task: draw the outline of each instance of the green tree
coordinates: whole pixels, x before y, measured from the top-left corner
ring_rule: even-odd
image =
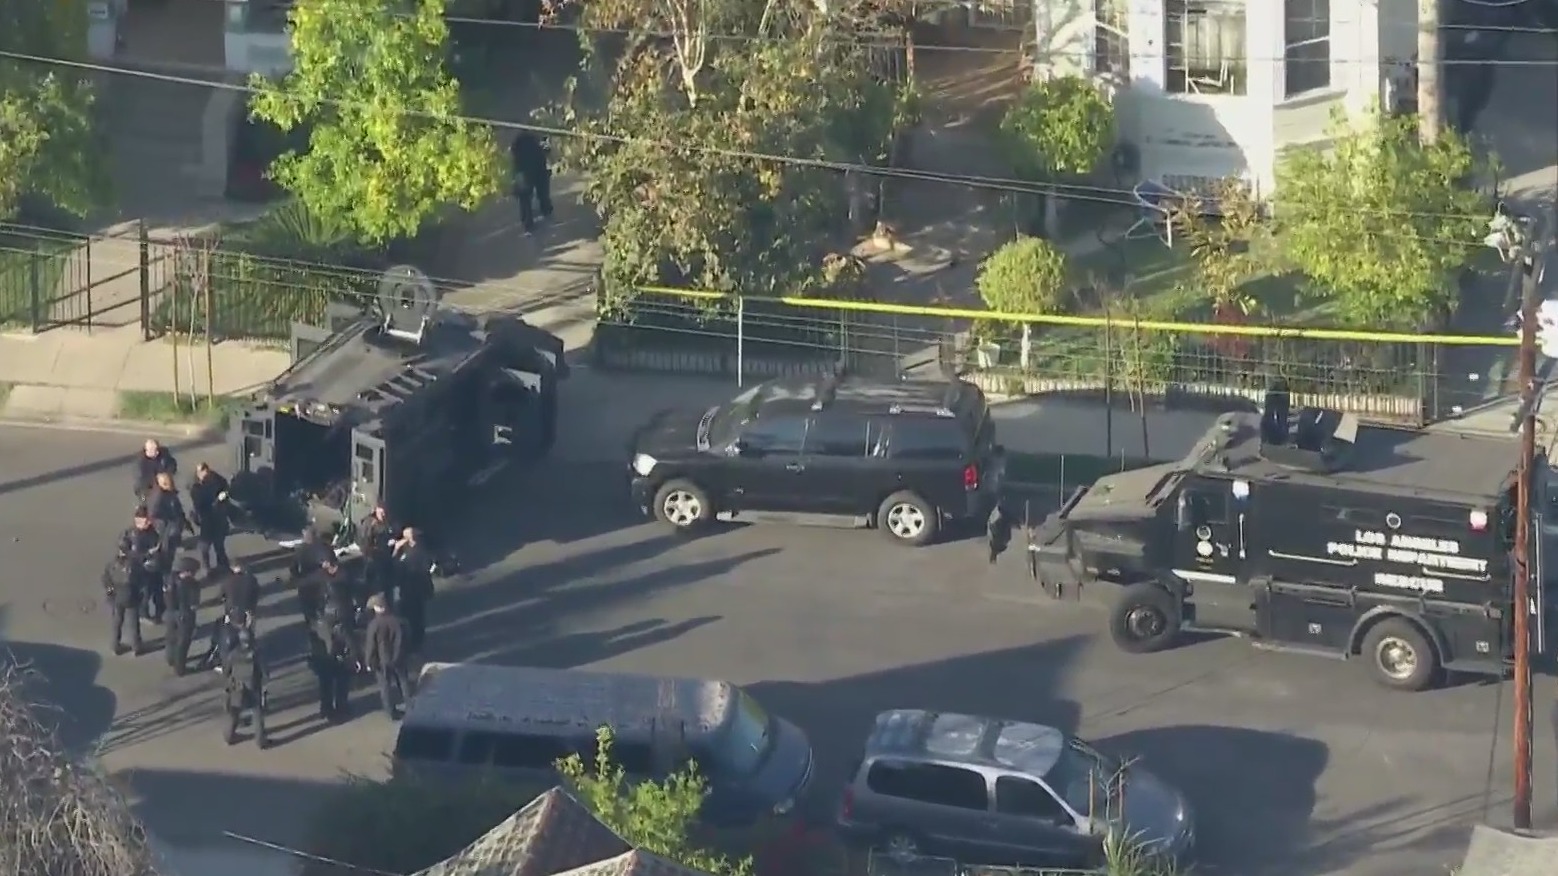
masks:
[[[1115,139],[1114,107],[1094,83],[1080,76],[1059,76],[1039,80],[1030,85],[1007,110],[1000,123],[998,140],[1018,177],[1040,182],[1057,182],[1082,177],[1094,170]],[[1042,228],[1053,237],[1058,231],[1060,195],[1050,191],[1049,195],[1027,200],[1037,209],[1019,211],[1019,222],[1027,227]]]
[[[92,111],[94,94],[88,78],[80,70],[0,57],[0,220],[14,215],[24,197],[37,196],[70,213],[81,216],[100,203],[109,185]],[[0,50],[75,61],[85,58],[86,11],[81,0],[42,2],[34,0],[0,0]]]
[[[1046,240],[1032,237],[1020,237],[1001,246],[980,264],[976,277],[976,286],[983,302],[993,311],[1008,313],[1052,313],[1065,308],[1071,297],[1068,268],[1065,253]],[[1025,321],[1021,325],[1020,365],[1028,368],[1031,354],[1031,323]]]
[[[295,68],[279,81],[254,76],[253,113],[287,131],[303,126],[310,131],[308,151],[283,155],[271,168],[273,177],[323,220],[348,226],[360,240],[376,243],[417,233],[439,210],[452,205],[470,210],[500,190],[504,177],[503,164],[490,129],[463,119],[459,87],[445,69],[448,33],[443,0],[301,0],[288,12]]]
[[[695,846],[690,839],[707,792],[707,784],[690,761],[685,769],[660,781],[629,783],[622,768],[611,759],[613,738],[609,729],[602,727],[598,732],[594,762],[587,764],[575,753],[557,764],[565,780],[600,819],[633,846],[716,876],[750,876],[753,868],[750,859],[737,861]]]
[[[1484,169],[1462,137],[1448,131],[1430,146],[1419,141],[1415,119],[1388,117],[1375,113],[1355,128],[1339,115],[1333,122],[1332,148],[1292,150],[1279,161],[1276,216],[1280,243],[1288,260],[1315,282],[1320,294],[1350,324],[1422,329],[1448,314],[1457,298],[1456,273],[1478,248],[1490,210],[1484,196],[1470,188],[1470,181]]]
[[[812,278],[847,213],[846,192],[840,175],[810,163],[873,160],[885,152],[894,106],[890,93],[872,78],[860,42],[840,40],[831,22],[802,0],[780,0],[761,7],[729,0],[604,0],[578,5],[584,27],[630,32],[605,50],[586,38],[586,74],[572,85],[558,112],[559,124],[582,133],[560,144],[561,163],[585,177],[587,197],[604,218],[606,289],[620,299],[630,298],[637,286],[658,282],[759,295],[792,292]],[[711,39],[709,34],[739,34],[753,40]],[[777,161],[752,155],[794,156],[801,161]]]

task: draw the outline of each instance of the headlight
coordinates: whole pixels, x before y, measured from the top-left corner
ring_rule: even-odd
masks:
[[[631,465],[633,471],[638,475],[647,478],[658,462],[652,457],[646,454],[638,453],[633,457]]]

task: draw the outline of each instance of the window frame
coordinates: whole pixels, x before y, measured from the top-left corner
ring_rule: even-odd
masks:
[[[1243,0],[1164,0],[1163,27],[1163,86],[1166,93],[1193,96],[1246,96],[1248,88],[1248,31],[1247,8]],[[1192,67],[1187,51],[1187,34],[1192,32],[1191,21],[1197,21],[1196,27],[1215,26],[1215,32],[1221,37],[1223,28],[1237,24],[1237,46],[1233,54],[1221,57],[1216,69]]]
[[[882,420],[888,427],[884,444],[886,458],[899,461],[940,463],[965,461],[970,454],[963,419],[954,417],[893,417]],[[917,427],[928,432],[941,427],[947,428],[956,439],[952,455],[943,456],[920,455],[900,456],[900,435],[911,434]],[[928,448],[929,444],[922,444],[921,448]]]
[[[1284,0],[1283,94],[1286,100],[1333,89],[1332,68],[1332,24],[1330,0]],[[1308,71],[1295,76],[1295,70]]]
[[[1094,28],[1093,41],[1093,72],[1097,75],[1106,76],[1121,84],[1128,84],[1131,79],[1131,63],[1129,39],[1129,16],[1126,0],[1093,0]]]
[[[816,456],[828,459],[841,459],[858,460],[871,458],[873,449],[871,440],[872,421],[867,417],[845,412],[821,412],[811,417],[806,429],[803,445],[804,453],[809,456]],[[855,452],[847,453],[831,453],[818,447],[818,435],[824,440],[829,440],[823,433],[827,427],[837,425],[846,422],[851,423],[854,430],[858,431],[859,442]],[[839,430],[836,436],[842,436],[844,430]]]
[[[805,452],[806,436],[809,431],[811,418],[800,414],[784,413],[765,417],[760,415],[743,426],[738,439],[753,450],[765,456],[798,456]],[[753,442],[751,437],[755,434],[762,434],[766,427],[777,423],[798,423],[800,427],[800,440],[794,449],[778,449]]]

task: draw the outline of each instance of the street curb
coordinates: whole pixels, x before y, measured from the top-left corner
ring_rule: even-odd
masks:
[[[0,427],[50,429],[86,432],[140,435],[146,437],[162,437],[194,441],[215,439],[221,436],[222,430],[214,426],[202,424],[153,422],[110,418],[78,417],[21,416],[0,414]]]

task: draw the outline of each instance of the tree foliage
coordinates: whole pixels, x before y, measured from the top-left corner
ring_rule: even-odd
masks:
[[[253,113],[287,132],[302,126],[310,131],[308,151],[283,155],[270,169],[274,178],[321,218],[348,226],[363,241],[376,242],[415,234],[438,211],[453,204],[470,210],[501,189],[504,167],[490,129],[463,119],[459,87],[445,69],[448,33],[443,0],[299,0],[288,13],[295,68],[279,81],[254,76]]]
[[[842,175],[808,162],[872,162],[885,154],[895,106],[892,91],[873,78],[859,41],[840,40],[834,21],[803,0],[775,0],[763,6],[727,0],[607,0],[578,4],[583,26],[630,33],[606,46],[586,40],[585,76],[573,83],[558,111],[560,125],[583,133],[558,144],[562,165],[584,175],[587,197],[604,219],[607,290],[626,297],[640,284],[667,283],[751,294],[790,293],[812,277],[848,210]],[[757,156],[795,156],[800,161],[780,161]],[[733,33],[754,39],[712,38]]]
[[[1265,211],[1247,184],[1238,178],[1219,181],[1207,198],[1193,197],[1170,213],[1169,221],[1179,239],[1187,243],[1201,291],[1211,299],[1215,312],[1221,315],[1251,313],[1260,303],[1243,293],[1243,286],[1264,270],[1254,246],[1268,231]]]
[[[1009,160],[1020,175],[1030,179],[1052,179],[1086,174],[1094,170],[1113,143],[1115,135],[1115,118],[1112,104],[1094,83],[1082,77],[1069,75],[1041,79],[1033,83],[1020,95],[1003,116],[999,129]]]
[[[599,729],[594,763],[586,763],[575,753],[557,764],[565,780],[600,820],[633,846],[715,876],[750,876],[753,868],[750,860],[735,861],[696,846],[690,841],[708,786],[691,762],[683,770],[660,781],[629,782],[623,769],[611,759],[613,738],[609,728]]]
[[[1489,211],[1485,196],[1471,189],[1469,183],[1483,168],[1463,138],[1448,130],[1431,146],[1420,143],[1414,119],[1373,115],[1355,129],[1340,117],[1333,121],[1333,146],[1328,150],[1296,150],[1279,161],[1277,217],[1281,243],[1288,259],[1315,282],[1321,295],[1348,323],[1418,329],[1449,310],[1456,300],[1456,274],[1479,244]]]
[[[1068,271],[1065,253],[1046,240],[1032,237],[1021,237],[1003,245],[981,263],[976,276],[976,286],[983,302],[993,311],[1010,313],[1050,313],[1062,309],[1072,293],[1068,286]]]
[[[70,213],[82,215],[99,203],[108,185],[108,175],[99,144],[92,113],[94,93],[87,76],[70,68],[0,57],[0,220],[14,215],[24,197],[37,196]],[[86,10],[81,0],[0,0],[0,50],[75,61],[85,57]]]
[[[144,830],[121,795],[95,766],[67,756],[55,735],[40,719],[27,695],[29,674],[11,665],[0,666],[0,872],[8,874],[46,874],[50,876],[153,876],[156,864]]]

